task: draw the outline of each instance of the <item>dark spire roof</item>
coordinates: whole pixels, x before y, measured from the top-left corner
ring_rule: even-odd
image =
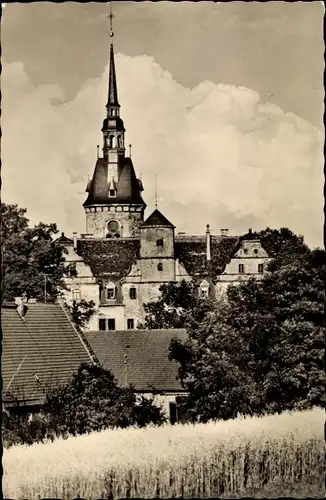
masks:
[[[174,228],[175,226],[170,222],[167,219],[158,209],[155,209],[153,213],[148,217],[141,227],[156,226],[170,227]]]
[[[107,107],[114,106],[120,106],[118,100],[117,85],[115,68],[114,53],[113,45],[111,42],[110,51],[110,60],[109,79],[108,98]]]
[[[95,204],[102,204],[107,205],[119,203],[137,204],[146,205],[141,196],[142,187],[137,179],[131,159],[127,157],[119,159],[118,176],[118,180],[116,186],[117,189],[115,197],[109,197],[109,187],[107,175],[108,165],[103,158],[98,158],[92,180],[88,185],[86,191],[89,193],[87,199],[82,206],[86,207]]]

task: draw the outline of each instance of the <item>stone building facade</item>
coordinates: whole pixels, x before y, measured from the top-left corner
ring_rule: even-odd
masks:
[[[92,178],[86,186],[87,198],[84,204],[86,220],[86,233],[78,236],[75,232],[72,239],[63,236],[56,241],[67,249],[66,261],[71,273],[66,279],[66,301],[86,299],[95,301],[97,311],[88,325],[88,331],[109,330],[134,330],[144,318],[143,304],[158,299],[160,284],[195,279],[198,284],[198,293],[202,296],[224,292],[230,283],[236,284],[253,277],[260,279],[266,268],[268,256],[260,241],[254,238],[250,230],[245,236],[230,236],[224,228],[219,235],[212,235],[208,225],[204,234],[197,236],[176,233],[173,224],[157,209],[144,221],[146,204],[142,198],[143,184],[137,177],[131,158],[126,156],[124,123],[120,116],[113,46],[111,43],[108,98],[102,130],[103,140],[102,157],[98,157]]]

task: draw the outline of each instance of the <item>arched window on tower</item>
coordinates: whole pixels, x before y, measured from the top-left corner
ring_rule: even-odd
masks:
[[[107,223],[107,231],[106,238],[120,238],[121,234],[121,229],[119,224],[116,220],[112,220]]]
[[[114,146],[114,137],[112,134],[109,138],[109,148],[113,148]]]
[[[123,138],[120,134],[117,138],[118,146],[118,148],[123,148]]]

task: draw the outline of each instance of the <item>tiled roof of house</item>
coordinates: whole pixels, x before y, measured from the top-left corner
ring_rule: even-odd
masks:
[[[27,303],[25,316],[21,317],[17,310],[16,305],[5,304],[2,309],[2,330],[3,334],[2,347],[2,370],[4,399],[9,401],[16,397],[23,404],[29,405],[42,403],[47,389],[56,385],[66,384],[82,362],[92,363],[91,355],[81,337],[74,328],[62,306],[58,304],[43,304],[39,303],[33,304]]]
[[[140,243],[138,239],[112,239],[108,240],[98,239],[79,239],[77,242],[77,252],[83,259],[86,265],[90,266],[92,272],[95,277],[102,278],[106,277],[114,280],[118,280],[127,275],[130,271],[132,266],[136,261],[139,256],[139,251]]]
[[[155,226],[170,227],[174,228],[173,224],[157,209],[154,210],[154,211],[143,223],[141,227]]]
[[[182,391],[181,383],[177,379],[178,371],[178,362],[168,360],[170,341],[174,338],[185,340],[187,336],[185,329],[166,330],[104,331],[94,331],[85,333],[87,340],[101,364],[115,375],[121,385],[129,384],[133,385],[134,389],[141,392],[150,391]],[[126,374],[125,355],[127,352],[127,377]]]

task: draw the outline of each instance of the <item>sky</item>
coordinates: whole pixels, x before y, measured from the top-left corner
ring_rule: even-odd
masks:
[[[157,173],[158,207],[179,231],[202,235],[209,223],[213,234],[218,234],[221,228],[229,228],[229,235],[243,234],[250,228],[255,229],[288,227],[304,237],[309,246],[322,246],[323,224],[323,146],[324,138],[323,115],[323,21],[324,9],[321,2],[193,2],[139,2],[113,1],[117,80],[121,113],[126,129],[126,144],[132,143],[132,157],[137,175],[141,175],[147,207],[146,216],[154,209],[155,177]],[[107,5],[102,3],[60,3],[6,3],[1,23],[2,64],[1,89],[2,93],[1,148],[2,170],[2,201],[25,207],[31,222],[56,222],[59,229],[69,235],[74,231],[85,232],[85,215],[82,206],[86,196],[85,187],[95,165],[97,144],[102,144],[101,130],[107,94],[109,47]]]

